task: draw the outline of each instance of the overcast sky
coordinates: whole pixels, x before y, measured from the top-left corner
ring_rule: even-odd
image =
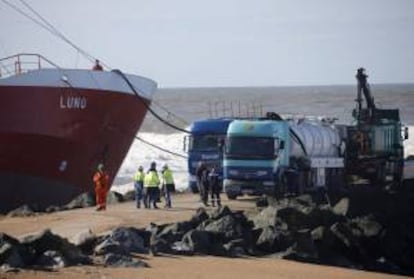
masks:
[[[367,69],[371,83],[387,83],[414,82],[414,0],[186,0],[132,0],[128,1],[80,0],[63,1],[51,0],[25,0],[34,8],[81,48],[104,61],[111,67],[152,78],[162,87],[259,86],[343,84],[355,84],[355,70],[362,65]],[[20,52],[40,52],[63,67],[91,67],[90,63],[81,57],[77,52],[43,29],[17,13],[0,0],[0,57]],[[23,8],[19,0],[6,0]]]

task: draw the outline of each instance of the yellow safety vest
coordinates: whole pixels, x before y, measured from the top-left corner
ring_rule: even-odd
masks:
[[[144,182],[144,187],[148,188],[151,187],[158,187],[160,183],[159,178],[157,172],[152,170],[153,171],[151,171],[145,175]]]
[[[167,169],[162,173],[163,179],[164,184],[174,184],[173,175],[171,170],[169,169]]]
[[[143,171],[137,171],[135,175],[134,176],[134,181],[139,182],[143,182],[145,177],[145,175]]]

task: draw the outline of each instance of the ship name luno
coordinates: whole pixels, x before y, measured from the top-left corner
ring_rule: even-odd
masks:
[[[80,96],[76,97],[72,96],[60,96],[60,108],[63,109],[85,109],[87,106],[87,101],[86,97],[82,97]]]

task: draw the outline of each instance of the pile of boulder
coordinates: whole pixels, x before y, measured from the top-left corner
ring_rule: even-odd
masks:
[[[0,261],[1,269],[4,271],[12,270],[29,267],[47,269],[55,269],[71,265],[86,264],[90,264],[91,262],[90,258],[84,255],[80,249],[65,239],[46,230],[42,233],[25,237],[20,241],[6,234],[0,233]]]
[[[92,192],[87,192],[79,195],[67,204],[61,206],[53,205],[43,208],[35,204],[25,204],[7,213],[7,217],[26,217],[35,215],[39,213],[51,213],[60,211],[69,210],[80,208],[91,207],[96,205],[95,198],[95,194]],[[133,200],[134,195],[134,191],[128,192],[124,195],[114,191],[108,192],[107,201],[108,204],[115,204]]]
[[[397,193],[367,189],[357,189],[339,197],[311,194],[281,199],[267,199],[259,209],[259,213],[247,215],[243,212],[231,210],[225,206],[208,214],[203,208],[198,209],[195,215],[189,220],[181,222],[161,225],[152,224],[146,229],[151,232],[149,250],[154,254],[167,253],[185,255],[203,254],[232,257],[255,256],[273,257],[313,263],[408,275],[414,275],[414,196],[411,189]]]
[[[93,265],[117,267],[147,267],[148,265],[134,256],[134,253],[148,253],[150,234],[148,231],[121,227],[115,229],[107,234],[102,236],[97,236],[89,231],[83,232],[76,236],[70,241],[55,234],[48,229],[38,234],[26,236],[20,241],[4,233],[0,233],[0,270],[5,272],[12,271],[17,271],[21,269],[30,269],[53,270],[69,266],[78,265]]]
[[[256,212],[252,213],[230,210],[226,205],[208,212],[203,208],[199,208],[189,220],[175,223],[159,224],[151,224],[145,229],[123,227],[117,228],[102,236],[96,236],[89,232],[84,233],[70,242],[55,235],[48,231],[38,236],[29,237],[19,241],[3,234],[0,238],[0,265],[11,267],[42,266],[48,268],[53,268],[76,264],[97,264],[111,266],[143,267],[148,265],[135,257],[137,253],[191,255],[195,254],[234,257],[254,256],[280,258],[304,262],[407,275],[414,275],[414,196],[411,190],[395,192],[355,190],[339,196],[323,196],[311,194],[280,199],[271,198],[260,201]]]

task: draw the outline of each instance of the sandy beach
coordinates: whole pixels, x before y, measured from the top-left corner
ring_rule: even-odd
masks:
[[[65,268],[55,272],[36,271],[30,270],[14,273],[0,274],[0,278],[142,278],[269,278],[395,278],[399,276],[333,267],[307,264],[290,261],[268,258],[260,258],[248,257],[235,259],[209,256],[183,256],[163,255],[155,257],[147,254],[137,254],[137,258],[142,259],[149,264],[150,268],[111,268],[100,266],[80,266]],[[90,229],[96,234],[101,234],[117,226],[123,225],[144,228],[152,222],[158,224],[186,220],[194,214],[194,210],[200,206],[196,195],[188,194],[174,195],[174,208],[154,210],[143,209],[137,210],[134,203],[130,202],[109,206],[107,212],[97,212],[92,208],[87,208],[39,215],[32,217],[23,217],[12,218],[4,216],[0,217],[0,231],[18,237],[37,232],[49,228],[54,232],[69,239],[80,232]],[[256,212],[254,199],[246,197],[235,201],[224,200],[224,204],[228,205],[233,210],[243,210],[248,213]]]

